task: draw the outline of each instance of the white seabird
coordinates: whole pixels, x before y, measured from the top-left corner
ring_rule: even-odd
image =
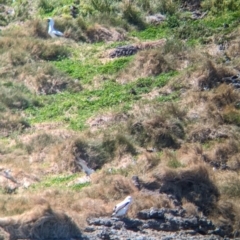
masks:
[[[77,162],[81,167],[82,169],[88,177],[94,172],[96,172],[94,170],[88,167],[86,161],[83,160],[79,158],[78,157]]]
[[[121,217],[125,215],[126,215],[127,212],[130,205],[132,201],[132,197],[130,196],[127,197],[120,203],[115,206],[113,210],[112,217]]]
[[[48,18],[48,33],[52,38],[59,37],[63,37],[64,35],[63,33],[59,31],[54,28],[54,20],[52,18]]]

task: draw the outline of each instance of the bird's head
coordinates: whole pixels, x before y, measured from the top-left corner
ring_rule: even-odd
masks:
[[[53,22],[53,19],[52,18],[48,18],[47,21],[48,23]]]
[[[127,196],[125,200],[131,202],[132,201],[132,197],[131,196]]]

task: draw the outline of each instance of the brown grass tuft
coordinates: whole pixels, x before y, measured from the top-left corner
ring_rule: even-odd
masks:
[[[0,122],[0,126],[1,132],[0,136],[5,137],[10,136],[12,133],[17,132],[21,132],[25,129],[29,127],[30,127],[29,123],[22,118],[22,117],[17,114],[14,114],[9,112],[5,112],[0,114],[1,117]]]
[[[136,217],[138,212],[145,209],[156,208],[172,208],[173,206],[171,202],[165,195],[151,193],[153,194],[140,193],[142,192],[139,193],[134,195],[133,198],[133,202],[129,210],[129,216],[132,217]]]
[[[165,72],[168,72],[172,70],[169,63],[165,60],[158,48],[152,49],[139,52],[136,56],[133,62],[125,69],[121,73],[118,78],[118,80],[122,83],[133,80],[134,79],[147,77],[151,76],[155,76]]]
[[[86,30],[86,34],[88,38],[91,43],[95,42],[99,42],[106,41],[104,42],[111,41],[122,41],[125,39],[125,35],[123,33],[119,32],[115,29],[111,28],[107,28],[97,24],[94,24],[96,25],[90,27]]]
[[[167,121],[165,117],[158,115],[156,115],[145,121],[141,122],[137,122],[129,126],[130,133],[135,136],[135,139],[140,142],[140,145],[145,147],[150,144],[151,145],[159,150],[163,148],[178,148],[179,146],[179,138],[183,138],[184,134],[184,130],[181,124],[173,119]]]
[[[185,202],[183,198],[183,202],[182,206],[185,211],[186,211],[186,215],[189,217],[198,216],[199,214],[198,207],[194,204],[190,202],[186,201]]]
[[[219,192],[213,181],[210,177],[209,173],[206,167],[202,165],[198,165],[192,167],[188,169],[175,170],[171,170],[167,169],[164,171],[154,175],[156,179],[161,185],[160,192],[162,192],[174,195],[177,199],[182,200],[183,198],[199,207],[200,211],[203,211],[204,214],[209,214],[212,210],[216,203],[219,197]]]
[[[212,146],[210,150],[206,151],[205,157],[205,161],[209,163],[213,166],[217,168],[226,169],[226,166],[228,166],[228,160],[233,156],[238,153],[239,150],[238,141],[237,141],[233,139],[229,139],[221,143],[216,143]]]
[[[229,85],[221,84],[216,90],[215,88],[214,94],[211,96],[210,94],[210,98],[209,100],[215,104],[219,109],[222,109],[224,107],[232,104],[239,100],[240,96],[240,95],[239,91],[235,89],[231,86]]]
[[[103,173],[104,174],[100,174],[92,179],[93,184],[91,188],[86,188],[83,190],[85,194],[89,197],[93,199],[101,199],[105,201],[108,201],[108,199],[120,200],[125,198],[124,197],[127,195],[132,195],[136,190],[135,186],[133,184],[130,179],[127,178],[120,175],[106,175]]]
[[[75,82],[64,74],[52,66],[43,63],[41,64],[37,63],[39,64],[30,64],[32,65],[27,64],[20,70],[19,71],[18,77],[17,77],[19,81],[24,83],[30,90],[38,94],[54,94],[62,91],[66,89],[68,89],[73,92],[81,91],[82,88],[80,84],[81,83]]]
[[[71,218],[61,211],[55,211],[47,205],[43,206],[38,206],[32,210],[23,214],[20,216],[9,218],[10,225],[6,225],[6,221],[3,227],[10,235],[11,239],[31,238],[32,239],[40,239],[64,238],[69,239],[73,237],[81,237],[81,232],[77,225],[73,222]],[[4,222],[3,219],[0,219],[0,225]]]

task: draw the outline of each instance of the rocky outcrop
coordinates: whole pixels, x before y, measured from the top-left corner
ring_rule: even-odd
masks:
[[[138,47],[130,45],[126,45],[128,46],[122,46],[118,47],[112,52],[111,52],[109,56],[110,56],[110,58],[120,57],[124,56],[128,56],[136,54],[139,49]]]
[[[224,83],[232,85],[234,88],[238,88],[239,90],[240,86],[240,74],[236,75],[235,75],[228,77],[226,77],[222,78],[221,82]]]
[[[184,209],[165,209],[167,208],[155,209],[147,209],[139,212],[136,219],[131,219],[127,218],[119,219],[105,217],[103,218],[94,218],[88,219],[89,226],[84,229],[86,239],[140,239],[138,240],[151,239],[153,240],[158,239],[209,239],[213,240],[222,239],[226,234],[223,229],[216,227],[210,220],[205,217],[194,216],[188,217]]]

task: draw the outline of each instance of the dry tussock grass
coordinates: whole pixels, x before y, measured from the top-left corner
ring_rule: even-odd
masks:
[[[185,166],[189,166],[196,165],[202,162],[203,158],[203,150],[201,145],[199,144],[192,144],[186,143],[188,144],[183,144],[180,149],[176,151],[176,157],[179,161],[179,162]]]
[[[234,203],[228,200],[220,200],[211,215],[211,218],[215,225],[222,227],[223,229],[235,239],[235,237],[239,237],[240,223],[240,213],[239,204],[235,201]]]
[[[231,68],[223,66],[224,65],[217,65],[214,61],[207,59],[203,62],[203,63],[198,71],[195,72],[201,71],[202,72],[202,76],[198,81],[198,85],[200,89],[211,89],[219,85],[219,82],[221,82],[222,78],[233,74],[234,70],[231,69]]]
[[[194,125],[193,125],[191,130],[189,129],[190,130],[188,136],[188,141],[191,142],[196,142],[203,143],[211,139],[210,135],[212,131],[212,127],[214,127],[209,124],[205,125],[201,124],[196,124]]]
[[[138,212],[145,209],[156,208],[173,208],[173,205],[167,196],[163,195],[155,194],[154,193],[152,194],[142,193],[140,192],[133,195],[133,202],[131,206],[130,205],[129,214],[127,214],[131,217],[136,217]]]
[[[227,161],[228,166],[232,171],[236,171],[240,169],[240,153],[237,153],[233,155],[234,156],[229,157],[228,162]]]
[[[233,139],[229,139],[221,143],[215,143],[211,148],[211,149],[205,152],[205,156],[206,162],[207,162],[216,167],[221,167],[221,166],[226,164],[228,167],[228,163],[229,159],[239,152],[239,145],[238,141]]]
[[[40,63],[39,61],[45,60],[49,61],[53,60],[57,60],[63,57],[69,56],[69,51],[64,45],[60,44],[50,41],[43,41],[43,40],[30,37],[12,37],[8,35],[4,35],[0,40],[0,44],[2,48],[0,56],[0,59],[2,63],[1,73],[10,78],[14,78],[23,83],[32,91],[39,94],[51,94],[59,92],[67,88],[71,91],[79,91],[82,89],[80,84],[74,81],[58,70],[52,66],[47,63]],[[14,71],[11,70],[14,66]]]
[[[19,69],[18,75],[17,77],[18,81],[22,82],[32,91],[38,94],[54,94],[62,91],[66,89],[68,89],[73,92],[76,92],[81,91],[82,87],[81,87],[80,83],[74,81],[58,70],[52,66],[46,63],[37,63],[35,64],[28,64]]]
[[[219,197],[219,193],[214,181],[211,177],[207,169],[204,165],[200,164],[199,165],[193,166],[186,169],[171,170],[169,169],[162,170],[159,174],[154,174],[157,182],[161,183],[160,193],[161,192],[172,194],[178,199],[180,200],[184,198],[189,202],[194,204],[199,207],[200,211],[201,211],[205,214],[209,214],[216,203]]]
[[[137,122],[129,126],[130,127],[129,132],[134,136],[137,141],[139,141],[141,146],[146,146],[150,144],[151,146],[155,147],[160,150],[160,149],[165,148],[178,148],[179,146],[179,138],[183,138],[184,134],[184,130],[182,126],[179,122],[174,120],[175,119],[166,120],[166,115],[153,115],[148,120],[141,122]]]
[[[228,56],[233,59],[236,58],[238,58],[238,54],[237,54],[240,49],[239,33],[238,31],[238,33],[234,35],[236,36],[232,36],[232,40],[231,38],[227,43],[226,53],[227,55]]]
[[[216,181],[217,187],[218,185],[219,190],[222,195],[221,197],[226,200],[234,199],[236,200],[239,198],[240,194],[240,179],[237,172],[229,171],[221,172],[223,171],[216,171],[215,175]]]
[[[123,122],[127,121],[129,119],[129,115],[125,114],[127,113],[109,112],[104,112],[92,117],[87,120],[87,123],[90,127],[90,131],[93,132],[100,130],[100,131],[104,129],[104,130],[108,127],[114,126],[114,127],[120,123]]]
[[[113,41],[121,41],[125,40],[125,33],[121,31],[122,32],[120,32],[113,28],[107,28],[98,24],[96,24],[87,28],[86,33],[88,39],[91,43],[95,42],[99,42],[106,41],[104,42]]]
[[[88,197],[92,198],[93,199],[101,199],[105,201],[108,201],[109,199],[114,200],[119,200],[123,199],[127,195],[133,195],[136,190],[136,189],[130,179],[120,175],[105,175],[105,173],[99,173],[99,174],[95,176],[92,180],[93,186],[92,184],[91,188],[87,188],[83,189],[83,193]]]
[[[204,54],[195,50],[196,51],[191,51],[187,57],[187,60],[192,63],[191,68],[182,71],[180,76],[177,76],[174,80],[170,82],[168,86],[170,86],[173,90],[180,87],[197,91],[200,90],[208,90],[217,87],[222,82],[222,78],[236,74],[237,74],[237,71],[231,67],[226,66],[216,63],[214,59],[208,57]]]
[[[240,99],[240,94],[238,90],[233,88],[231,85],[229,85],[221,84],[219,87],[214,90],[213,94],[210,94],[209,98],[210,102],[214,103],[219,109],[223,109],[223,107],[230,105],[231,105]]]
[[[184,208],[186,212],[186,216],[190,217],[199,216],[200,214],[199,210],[198,212],[198,207],[194,204],[183,199],[182,204],[183,210]]]
[[[147,50],[139,52],[129,66],[121,72],[117,79],[118,82],[125,83],[131,81],[138,78],[142,78],[152,76],[156,76],[162,73],[168,72],[172,70],[173,70],[169,63],[167,62],[158,49],[149,49],[151,50]]]
[[[23,118],[23,117],[16,113],[17,114],[14,114],[8,111],[9,112],[4,112],[0,114],[1,118],[0,123],[1,134],[0,135],[3,137],[7,137],[14,133],[15,132],[22,132],[22,131],[30,126]]]
[[[12,239],[29,238],[34,239],[41,239],[39,238],[49,239],[57,237],[58,238],[64,238],[69,239],[74,236],[75,237],[81,237],[81,233],[78,227],[69,216],[68,216],[62,211],[56,211],[52,209],[49,205],[44,205],[40,207],[38,206],[30,211],[23,214],[15,217],[7,218],[0,219],[0,224],[10,235]]]

